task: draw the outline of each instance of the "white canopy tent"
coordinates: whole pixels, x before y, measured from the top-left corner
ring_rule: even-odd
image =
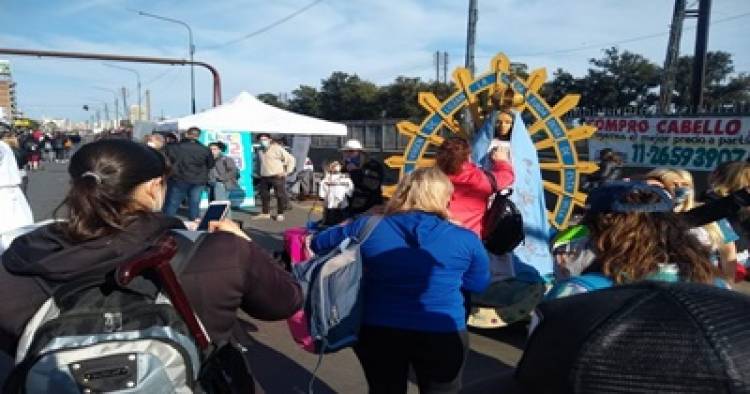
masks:
[[[233,131],[238,132],[245,131],[254,133],[320,135],[345,136],[347,132],[346,125],[339,123],[327,121],[287,111],[262,102],[249,93],[244,91],[228,103],[209,109],[200,113],[165,122],[156,130],[176,129],[184,131],[194,126],[203,130],[220,131]]]

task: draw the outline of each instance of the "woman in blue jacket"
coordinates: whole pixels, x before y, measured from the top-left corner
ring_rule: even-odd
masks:
[[[385,210],[385,216],[361,247],[364,269],[364,319],[359,341],[354,349],[362,365],[371,393],[405,393],[410,365],[415,371],[420,392],[457,393],[460,389],[461,375],[468,348],[468,337],[466,331],[464,301],[461,291],[482,292],[489,283],[488,257],[479,239],[474,233],[450,222],[447,208],[452,192],[450,180],[437,168],[415,170],[403,178]],[[335,227],[316,235],[311,244],[314,253],[326,253],[337,246],[347,237],[358,233],[367,221],[367,217],[361,217],[348,225]]]

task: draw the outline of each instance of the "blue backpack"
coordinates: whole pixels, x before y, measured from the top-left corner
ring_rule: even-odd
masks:
[[[356,342],[363,315],[361,283],[363,270],[360,248],[383,217],[375,215],[370,217],[357,235],[348,237],[336,248],[325,255],[315,257],[306,263],[295,265],[292,272],[301,287],[305,297],[304,309],[310,333],[315,345],[315,352],[320,355],[337,351],[350,346]]]

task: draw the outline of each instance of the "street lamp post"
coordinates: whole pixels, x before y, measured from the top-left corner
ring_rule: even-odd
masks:
[[[131,72],[135,74],[137,79],[137,83],[138,119],[139,121],[142,120],[141,93],[141,82],[140,75],[138,71],[134,69],[116,65],[107,63],[102,63],[106,66],[123,70]]]
[[[149,13],[142,11],[138,11],[139,15],[153,18],[157,19],[182,25],[188,30],[189,40],[189,54],[191,63],[190,67],[191,89],[191,108],[192,114],[196,114],[195,92],[194,69],[193,63],[194,57],[195,47],[193,41],[193,35],[191,27],[186,23],[179,20],[158,15]]]

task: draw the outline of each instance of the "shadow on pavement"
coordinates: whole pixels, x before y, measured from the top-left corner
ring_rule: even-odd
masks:
[[[283,354],[257,341],[253,341],[252,345],[249,347],[252,370],[256,380],[267,393],[308,393],[308,384],[312,375],[308,370]],[[316,378],[313,389],[316,394],[322,394],[337,393],[330,386]]]
[[[528,333],[528,321],[520,321],[503,328],[491,329],[482,329],[470,327],[468,332],[505,343],[522,350],[524,349]]]

